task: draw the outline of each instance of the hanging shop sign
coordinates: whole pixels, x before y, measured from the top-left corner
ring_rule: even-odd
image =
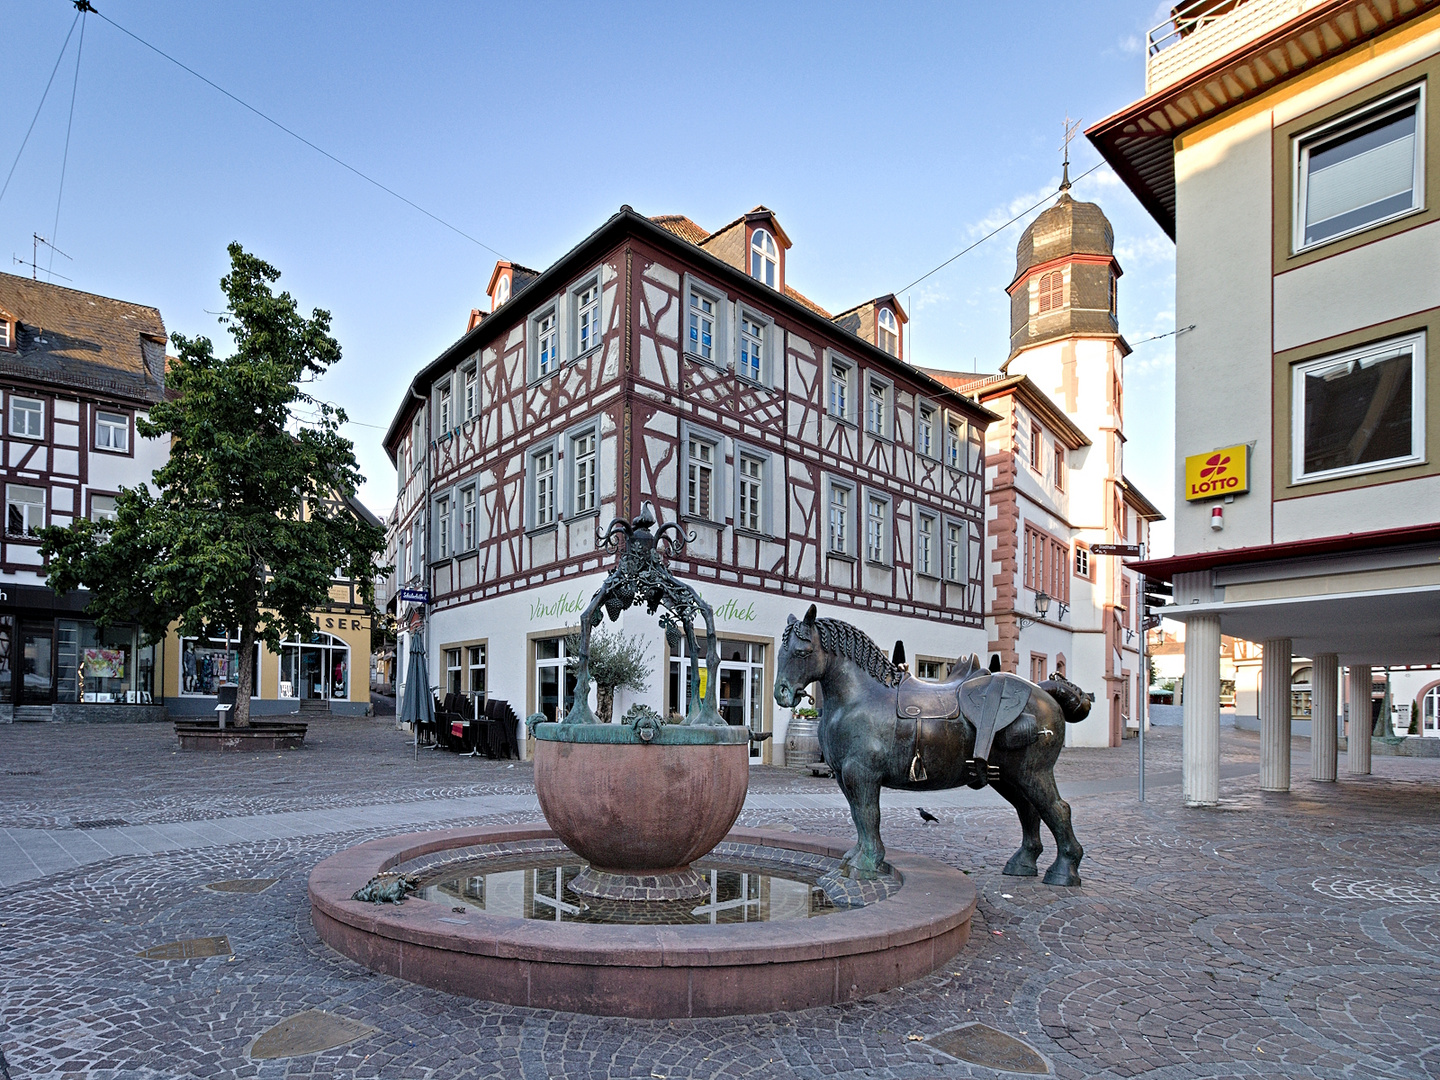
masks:
[[[1185,460],[1185,489],[1187,501],[1212,498],[1248,492],[1248,444],[1239,444],[1210,452],[1189,456]]]

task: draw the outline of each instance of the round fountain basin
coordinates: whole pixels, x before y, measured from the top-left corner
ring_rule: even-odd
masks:
[[[445,890],[444,884],[486,874],[477,852],[489,852],[496,872],[512,870],[527,859],[563,879],[566,858],[556,858],[556,833],[543,825],[460,829],[382,838],[340,852],[316,866],[309,883],[313,922],[321,938],[337,951],[377,971],[444,991],[521,1006],[640,1018],[728,1015],[802,1009],[864,998],[928,974],[957,954],[968,937],[977,894],[965,875],[932,860],[903,852],[887,852],[895,880],[864,906],[829,910],[823,916],[752,921],[741,918],[649,922],[637,919],[631,904],[625,925],[526,917],[522,910],[504,916]],[[754,829],[733,829],[712,859],[730,872],[748,862],[777,877],[803,885],[816,870],[837,868],[849,841]],[[423,892],[398,906],[353,901],[353,893],[384,869],[419,875]],[[555,894],[559,891],[535,882],[529,890]],[[587,902],[568,894],[563,902],[576,907]],[[687,904],[689,912],[708,906],[702,901]],[[782,863],[806,869],[775,871]]]
[[[538,724],[535,730],[535,786],[545,819],[567,847],[590,865],[574,887],[585,895],[634,900],[675,900],[701,897],[707,888],[689,865],[706,854],[729,832],[743,807],[749,780],[748,731],[742,727],[659,726],[651,742],[642,742],[627,724]]]

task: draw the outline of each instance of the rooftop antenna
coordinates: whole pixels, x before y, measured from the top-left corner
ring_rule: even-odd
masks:
[[[1071,121],[1067,112],[1064,122],[1064,135],[1062,147],[1063,156],[1062,169],[1062,180],[1058,190],[1063,193],[1070,189],[1071,185],[1068,175],[1068,148],[1070,143],[1083,121],[1079,119]]]
[[[22,260],[12,253],[12,260],[16,264],[32,268],[32,280],[38,280],[38,270],[42,268],[38,267],[38,248],[42,243],[53,252],[69,260],[73,261],[70,256],[57,248],[45,238],[37,233],[32,233],[32,260],[28,261]],[[72,279],[63,275],[57,274],[47,268],[47,275],[60,278],[67,281],[72,281]]]

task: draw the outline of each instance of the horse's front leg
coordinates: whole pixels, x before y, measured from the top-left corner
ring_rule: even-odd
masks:
[[[875,769],[847,762],[836,777],[848,801],[857,834],[857,844],[848,851],[842,861],[842,871],[864,879],[872,879],[891,870],[884,860],[884,846],[880,836],[880,810],[879,806],[880,774]]]

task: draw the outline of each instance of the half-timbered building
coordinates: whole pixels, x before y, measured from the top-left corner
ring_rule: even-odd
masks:
[[[756,760],[781,760],[786,715],[777,715],[770,695],[776,642],[787,615],[811,604],[856,624],[887,648],[901,639],[913,661],[936,664],[986,648],[983,595],[984,431],[994,414],[904,361],[904,314],[893,296],[882,296],[834,317],[788,285],[785,266],[791,242],[771,211],[762,206],[711,233],[682,216],[647,218],[625,207],[543,273],[501,261],[490,278],[490,311],[470,313],[466,334],[414,376],[384,441],[399,474],[395,550],[397,582],[427,586],[429,680],[440,691],[502,696],[518,713],[556,715],[568,694],[565,639],[612,561],[596,546],[596,525],[637,514],[648,500],[664,520],[679,519],[695,538],[671,566],[698,587],[715,610],[722,662],[718,698],[728,720],[777,735],[754,750]],[[683,713],[681,657],[670,652],[654,620],[636,609],[622,616],[622,628],[651,640],[656,674],[647,692],[616,701],[617,714],[632,700]],[[400,620],[418,624],[419,612],[400,604]]]
[[[65,525],[80,517],[113,518],[119,488],[144,484],[168,456],[168,441],[140,438],[134,425],[164,393],[166,331],[157,309],[7,274],[0,274],[0,405],[5,527],[0,539],[0,719],[103,718],[134,717],[157,699],[155,646],[145,644],[133,625],[99,626],[83,615],[88,593],[57,594],[47,586],[38,533],[46,525]]]

